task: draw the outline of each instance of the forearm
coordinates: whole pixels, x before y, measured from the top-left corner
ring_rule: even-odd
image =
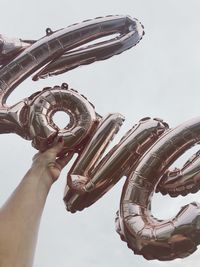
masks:
[[[46,172],[41,169],[35,170],[31,168],[8,200],[0,210],[0,267],[31,267],[33,263],[34,252],[37,240],[38,231],[41,217],[47,196],[52,183],[51,179],[43,176],[47,176]]]

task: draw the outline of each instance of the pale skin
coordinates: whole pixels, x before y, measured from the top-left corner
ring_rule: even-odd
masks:
[[[32,267],[40,222],[47,196],[52,185],[58,178],[62,170],[70,160],[71,156],[56,157],[63,150],[63,140],[59,138],[59,141],[51,148],[42,153],[38,153],[34,156],[32,165],[18,186],[0,210],[0,267]]]

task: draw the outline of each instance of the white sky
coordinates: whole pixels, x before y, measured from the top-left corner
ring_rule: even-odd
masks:
[[[121,112],[126,118],[124,125],[116,138],[116,143],[126,131],[142,117],[161,117],[173,127],[186,120],[199,115],[200,61],[200,15],[200,2],[196,0],[163,0],[103,0],[99,1],[85,0],[73,0],[41,1],[17,0],[13,1],[1,0],[0,32],[8,36],[30,39],[38,39],[44,35],[46,28],[59,29],[75,22],[80,22],[85,19],[111,14],[128,14],[139,19],[145,27],[146,34],[138,46],[120,55],[106,61],[79,68],[61,76],[34,83],[29,79],[19,86],[10,97],[8,103],[13,104],[46,86],[50,86],[67,82],[72,87],[88,97],[91,102],[95,104],[97,112],[103,115],[112,112]],[[200,256],[200,248],[191,256],[183,260],[177,260],[170,262],[146,261],[140,256],[134,255],[120,239],[116,233],[114,223],[115,213],[118,208],[123,181],[116,185],[115,188],[90,208],[74,215],[66,213],[62,199],[67,169],[65,169],[60,179],[53,187],[49,196],[41,225],[39,240],[34,267],[62,267],[111,267],[148,266],[152,267],[163,266],[176,267],[191,266],[199,266]],[[30,143],[13,134],[0,136],[1,156],[0,202],[3,203],[21,179],[31,164],[31,158],[37,152],[31,147]],[[153,201],[153,212],[160,218],[168,218],[176,213],[181,206],[194,200],[198,200],[199,194],[189,196],[185,198],[172,199],[156,194]]]

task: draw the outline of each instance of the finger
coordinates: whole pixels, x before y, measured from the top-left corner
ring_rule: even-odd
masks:
[[[58,163],[62,169],[65,167],[72,158],[73,157],[73,153],[72,153],[70,154],[69,154],[59,157],[56,161],[57,165]]]
[[[64,141],[62,137],[59,137],[59,138],[56,144],[53,145],[50,149],[46,150],[45,154],[46,153],[52,153],[56,156],[57,154],[61,152],[64,146]]]

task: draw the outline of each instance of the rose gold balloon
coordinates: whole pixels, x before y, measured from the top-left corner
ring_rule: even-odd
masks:
[[[45,150],[48,146],[52,144],[54,138],[57,137],[62,136],[64,140],[64,151],[80,149],[83,144],[86,137],[93,132],[97,122],[100,117],[96,114],[93,106],[86,98],[82,96],[72,89],[68,89],[65,84],[60,87],[56,86],[53,88],[47,88],[40,92],[27,103],[29,107],[28,114],[29,119],[24,123],[24,127],[27,131],[27,134],[33,142],[32,143],[34,147],[41,150]],[[63,111],[67,113],[70,118],[70,122],[64,129],[60,129],[54,124],[53,119],[53,115],[58,111]]]
[[[124,175],[128,175],[132,168],[134,168],[143,154],[158,138],[166,129],[168,126],[160,120],[147,118],[143,119],[128,132],[122,139],[118,145],[117,145],[101,160],[102,154],[111,140],[118,130],[122,123],[123,119],[120,114],[111,114],[103,120],[93,136],[85,146],[83,151],[79,155],[75,163],[69,172],[67,185],[66,187],[64,200],[69,211],[74,212],[82,209],[91,205],[116,184]]]
[[[95,61],[102,60],[123,52],[138,43],[144,34],[142,25],[135,19],[124,16],[107,16],[85,21],[54,32],[50,29],[46,29],[46,36],[37,41],[14,39],[10,39],[0,36],[0,63],[2,66],[0,70],[0,133],[9,133],[14,132],[26,139],[33,140],[33,145],[38,149],[43,150],[49,147],[56,135],[63,135],[65,142],[65,150],[70,149],[75,150],[76,147],[79,150],[84,143],[85,138],[93,131],[101,117],[95,113],[93,106],[82,96],[73,90],[66,90],[65,86],[45,89],[45,91],[39,92],[28,98],[10,107],[6,106],[6,100],[13,90],[29,76],[44,66],[44,68],[34,75],[33,81],[50,75],[62,73],[81,65],[89,64]],[[60,131],[53,122],[52,117],[54,113],[59,110],[64,110],[70,117],[70,123],[64,130]],[[112,35],[117,33],[119,37],[97,43],[80,48],[80,46],[86,44],[99,38]]]
[[[156,189],[157,193],[159,190],[163,195],[168,194],[173,197],[179,196],[180,195],[184,196],[188,194],[189,193],[194,193],[198,191],[200,187],[200,151],[198,151],[187,161],[181,169],[177,168],[171,171],[169,170],[163,175]]]
[[[173,219],[165,220],[159,220],[153,217],[151,213],[151,199],[154,191],[162,176],[172,163],[189,148],[200,141],[200,117],[187,122],[167,132],[159,138],[159,139],[142,158],[137,166],[132,172],[128,178],[124,186],[121,199],[119,212],[116,220],[117,226],[117,230],[121,237],[136,254],[140,254],[148,259],[171,260],[178,257],[182,258],[187,256],[194,252],[200,242],[200,234],[199,230],[200,220],[200,204],[194,202],[183,207],[180,211]]]
[[[33,80],[63,73],[79,66],[92,63],[119,54],[137,44],[144,34],[142,25],[135,19],[124,16],[110,16],[85,21],[54,32],[48,28],[46,32],[46,36],[37,41],[14,39],[8,39],[0,35],[0,133],[16,133],[26,139],[31,140],[34,147],[42,151],[50,147],[56,138],[63,136],[65,145],[62,153],[79,154],[68,174],[64,197],[65,204],[69,211],[75,212],[91,205],[112,188],[123,175],[128,176],[123,189],[118,215],[116,219],[116,228],[121,237],[135,253],[143,256],[148,259],[171,260],[178,257],[182,258],[191,254],[200,242],[199,226],[200,210],[199,204],[192,203],[182,208],[178,215],[172,220],[160,221],[153,217],[150,210],[152,196],[155,190],[175,196],[182,195],[198,190],[200,183],[200,158],[198,153],[188,160],[182,169],[169,170],[170,165],[183,153],[193,145],[200,141],[200,118],[192,120],[174,129],[169,130],[167,124],[159,119],[144,118],[124,135],[121,141],[116,145],[103,157],[104,152],[124,121],[123,115],[117,114],[110,114],[103,118],[95,112],[94,106],[83,96],[73,89],[69,89],[66,83],[52,88],[48,87],[10,107],[6,105],[7,98],[16,87],[32,74],[39,71],[33,76]],[[70,123],[63,129],[59,129],[53,121],[53,115],[58,111],[64,111],[70,116]],[[106,41],[101,41],[92,45],[82,46],[94,40],[115,34],[119,35]]]

